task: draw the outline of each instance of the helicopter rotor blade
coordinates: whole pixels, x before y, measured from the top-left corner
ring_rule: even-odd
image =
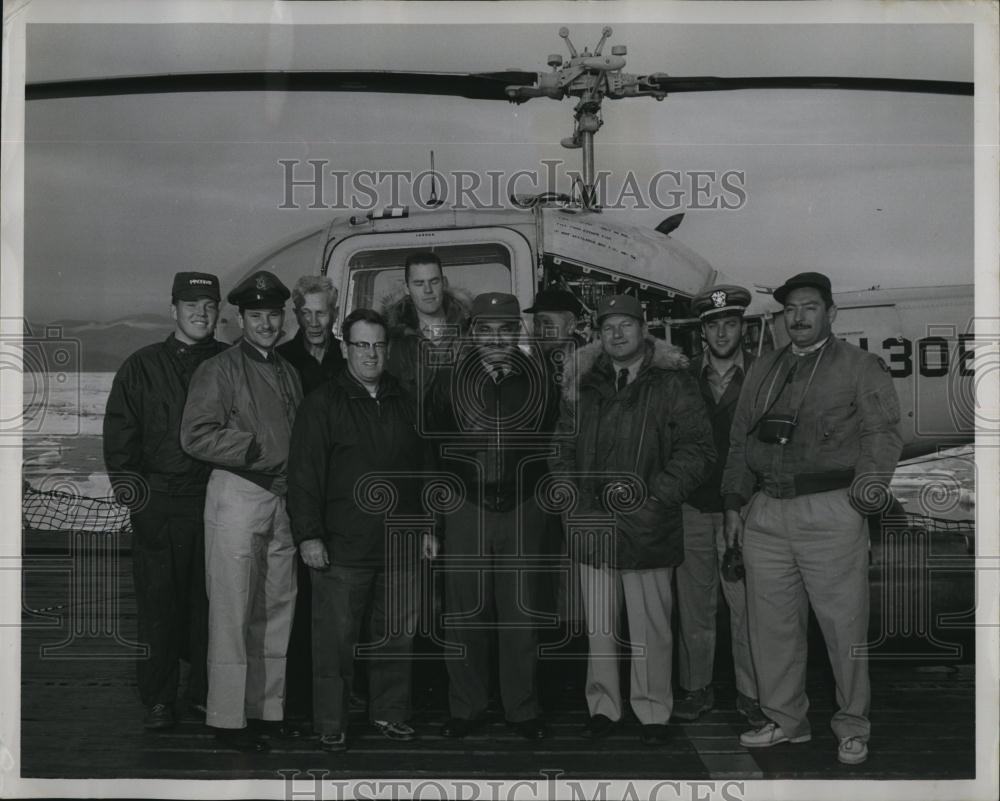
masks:
[[[699,77],[676,77],[658,73],[647,76],[648,82],[669,93],[728,91],[750,89],[832,89],[958,95],[973,95],[974,84],[970,82],[854,77],[810,76],[734,77],[703,76]]]
[[[103,96],[200,92],[232,92],[247,91],[376,92],[459,96],[472,99],[508,100],[507,86],[534,86],[539,78],[536,72],[511,71],[479,73],[451,73],[376,71],[279,71],[188,73],[79,79],[26,83],[25,100],[54,99]]]
[[[187,73],[78,79],[27,83],[25,89],[25,100],[34,100],[100,96],[203,92],[274,91],[349,92],[373,92],[457,96],[471,99],[512,100],[507,87],[535,87],[539,82],[538,72],[510,70],[479,73],[456,73],[377,71],[270,71]],[[969,82],[855,77],[807,76],[730,77],[703,76],[678,78],[660,72],[643,77],[648,84],[669,93],[709,92],[754,89],[832,89],[961,95],[972,96],[974,85]]]

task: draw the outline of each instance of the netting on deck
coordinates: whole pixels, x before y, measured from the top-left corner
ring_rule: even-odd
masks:
[[[113,497],[96,498],[70,492],[37,490],[26,481],[23,485],[22,502],[22,527],[28,530],[45,532],[82,531],[102,531],[112,533],[131,533],[132,529],[128,508],[117,503]]]

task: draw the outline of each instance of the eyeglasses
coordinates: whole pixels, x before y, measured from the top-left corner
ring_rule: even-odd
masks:
[[[384,353],[387,349],[387,342],[382,342],[372,343],[364,341],[349,341],[347,344],[352,347],[357,348],[364,353],[371,353],[373,349],[378,353]]]

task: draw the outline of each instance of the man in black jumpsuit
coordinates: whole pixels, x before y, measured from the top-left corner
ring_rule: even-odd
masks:
[[[189,381],[196,367],[228,347],[213,337],[219,314],[219,281],[215,275],[183,271],[173,278],[171,314],[176,328],[164,341],[142,348],[130,356],[116,373],[105,411],[103,438],[104,459],[116,498],[130,508],[133,532],[132,547],[139,641],[149,647],[148,656],[139,660],[137,668],[139,694],[148,711],[143,724],[148,729],[166,729],[174,726],[174,707],[179,681],[179,658],[190,663],[189,693],[192,709],[203,714],[206,697],[207,599],[205,584],[203,514],[209,466],[188,456],[180,447],[179,432]]]

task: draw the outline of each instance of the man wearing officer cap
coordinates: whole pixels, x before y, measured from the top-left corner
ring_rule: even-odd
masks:
[[[684,559],[681,503],[703,479],[715,455],[708,418],[687,361],[678,348],[649,336],[640,300],[622,294],[602,300],[596,312],[600,342],[583,350],[564,382],[562,410],[558,426],[560,452],[552,467],[573,481],[578,496],[566,522],[571,557],[578,562],[589,643],[586,695],[590,717],[580,734],[589,739],[606,738],[622,724],[625,715],[618,668],[620,646],[624,637],[617,626],[623,601],[632,649],[629,703],[641,725],[640,740],[654,747],[670,739],[672,651],[671,612],[673,568]]]
[[[830,724],[838,741],[838,761],[858,765],[868,758],[870,687],[867,659],[861,647],[866,643],[869,616],[868,537],[864,515],[879,512],[890,500],[888,486],[901,451],[899,402],[887,366],[878,357],[838,339],[831,331],[837,313],[829,278],[810,271],[792,277],[772,293],[782,309],[789,345],[761,356],[744,381],[732,427],[730,451],[722,481],[726,536],[744,545],[751,652],[757,676],[760,705],[769,722],[740,736],[740,743],[749,748],[811,740],[805,691],[808,608],[813,607],[823,635],[834,674],[838,708]],[[749,502],[745,522],[739,510]]]
[[[705,481],[684,503],[684,562],[676,568],[678,616],[678,678],[682,694],[674,706],[673,718],[691,722],[715,706],[712,682],[716,640],[716,611],[720,574],[729,544],[725,541],[721,483],[727,457],[732,420],[744,377],[755,357],[742,347],[745,326],[743,315],[752,298],[748,289],[734,285],[714,285],[692,298],[691,309],[700,318],[704,350],[691,366],[711,420],[717,456]],[[766,723],[758,706],[756,679],[750,654],[746,610],[746,584],[735,575],[723,576],[722,589],[729,611],[733,663],[737,690],[736,709],[756,727]]]
[[[463,738],[483,724],[490,696],[492,632],[496,631],[499,689],[507,723],[523,738],[535,740],[547,737],[547,727],[541,719],[537,680],[537,623],[530,611],[538,609],[538,566],[522,570],[510,564],[520,558],[537,560],[545,519],[533,493],[546,468],[544,455],[550,434],[542,429],[549,388],[540,361],[519,347],[522,325],[520,307],[516,296],[490,291],[474,298],[471,313],[471,335],[455,349],[455,364],[437,375],[426,402],[427,432],[437,439],[441,467],[460,481],[465,499],[445,520],[446,611],[457,623],[444,629],[446,642],[462,647],[462,655],[447,655],[450,718],[441,729],[444,737]],[[449,558],[462,560],[461,566],[448,568]],[[494,566],[495,560],[506,563],[502,569]]]
[[[205,590],[203,509],[209,466],[186,455],[180,445],[181,418],[191,376],[200,364],[228,347],[214,338],[220,297],[218,277],[207,273],[179,272],[174,277],[171,295],[171,315],[176,326],[164,342],[149,345],[133,353],[116,373],[105,411],[103,438],[104,460],[116,499],[130,509],[133,530],[132,547],[139,641],[149,648],[148,656],[137,662],[137,682],[141,700],[148,710],[143,725],[152,731],[174,726],[180,658],[191,664],[188,684],[190,708],[203,715],[206,690],[207,599]]]
[[[294,730],[284,727],[285,660],[296,595],[295,548],[285,507],[288,448],[296,409],[303,395],[296,370],[274,348],[281,335],[289,289],[271,272],[258,271],[231,290],[226,300],[238,308],[243,337],[238,344],[202,365],[194,375],[182,422],[181,441],[187,453],[212,465],[205,506],[206,569],[209,602],[208,693],[206,722],[227,745],[243,751],[263,751],[268,745],[258,735],[295,736]]]

